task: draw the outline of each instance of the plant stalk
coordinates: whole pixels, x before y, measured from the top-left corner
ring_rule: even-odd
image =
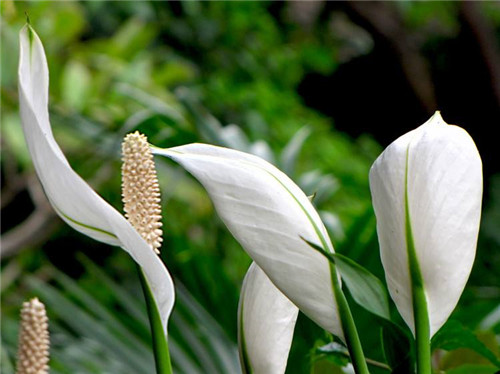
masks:
[[[417,374],[432,374],[431,363],[430,334],[430,326],[426,299],[423,287],[413,287],[413,299],[415,324],[416,356]]]
[[[173,374],[168,344],[168,339],[163,329],[163,327],[157,306],[152,294],[148,283],[141,268],[137,265],[143,291],[146,303],[150,325],[152,335],[152,339],[156,371],[157,374]]]
[[[301,237],[304,241],[314,249],[323,255],[329,262],[332,285],[339,316],[346,343],[353,366],[356,374],[369,374],[367,364],[354,320],[346,298],[342,290],[341,284],[336,270],[335,259],[331,253],[327,252],[324,248],[327,248],[326,242],[322,235],[318,234],[323,246],[322,247],[307,240]]]
[[[416,358],[417,374],[432,374],[431,363],[430,332],[430,323],[424,284],[416,251],[412,230],[408,187],[409,151],[408,147],[406,155],[405,188],[405,223],[408,260],[412,290],[412,297],[416,346]]]
[[[353,317],[346,298],[342,290],[337,274],[335,264],[330,263],[332,282],[340,319],[350,357],[356,374],[369,374],[368,368],[362,347]]]

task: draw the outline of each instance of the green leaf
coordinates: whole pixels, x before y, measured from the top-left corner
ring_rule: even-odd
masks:
[[[467,348],[477,353],[485,358],[495,365],[500,368],[500,361],[494,352],[492,352],[474,333],[474,332],[462,325],[459,321],[453,320],[449,320],[435,335],[432,340],[432,349],[434,350],[440,348],[449,351],[455,350],[461,348]]]
[[[390,320],[389,306],[387,293],[381,281],[365,268],[349,258],[336,252],[333,256],[338,269],[342,277],[354,300],[360,305],[369,311],[387,320]]]
[[[345,373],[341,366],[339,366],[328,359],[322,359],[324,360],[319,360],[314,362],[312,365],[310,373],[313,374],[341,374]]]
[[[365,268],[347,257],[338,253],[331,253],[327,252],[320,246],[301,237],[308,245],[325,256],[331,263],[335,264],[341,275],[354,300],[361,306],[367,310],[382,318],[390,321],[390,316],[388,298],[387,293],[381,281]]]
[[[399,326],[389,321],[383,321],[383,326],[381,332],[381,337],[383,353],[387,363],[391,368],[391,373],[396,374],[404,374],[412,372],[411,348],[410,339]]]
[[[468,365],[463,365],[457,368],[455,368],[445,371],[446,374],[472,374],[470,373],[477,374],[497,374],[498,372],[498,368],[486,365],[470,364],[466,364]]]

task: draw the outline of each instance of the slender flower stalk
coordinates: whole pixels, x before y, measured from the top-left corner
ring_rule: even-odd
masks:
[[[49,374],[49,369],[48,365],[49,359],[49,341],[48,320],[44,304],[39,301],[37,297],[23,303],[20,316],[21,320],[20,325],[17,364],[16,374]]]

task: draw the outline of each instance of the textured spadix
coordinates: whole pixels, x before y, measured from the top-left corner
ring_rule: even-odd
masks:
[[[243,282],[238,311],[238,339],[241,363],[244,374],[281,374],[285,373],[289,353],[292,342],[295,325],[298,313],[298,308],[276,288],[263,271],[253,262],[250,267]]]
[[[22,126],[28,147],[38,176],[48,198],[55,210],[64,221],[77,230],[97,240],[124,248],[142,268],[155,299],[165,333],[167,332],[167,324],[174,300],[174,292],[173,283],[167,270],[161,261],[142,237],[123,216],[104,200],[80,177],[72,169],[55,140],[50,126],[48,110],[48,67],[42,43],[30,26],[25,26],[20,34],[19,87],[19,101]]]
[[[417,259],[424,286],[430,322],[431,336],[443,325],[456,305],[470,273],[475,255],[480,216],[482,192],[482,169],[481,160],[473,140],[462,128],[446,124],[438,112],[422,126],[396,139],[378,158],[370,170],[370,185],[375,212],[382,260],[390,293],[400,313],[410,328],[415,331],[412,304],[412,289],[408,257],[406,221],[408,217]]]
[[[122,144],[122,198],[127,219],[146,241],[158,254],[162,243],[160,192],[157,176],[152,154],[146,136],[136,131],[135,133],[127,134]]]
[[[49,339],[48,320],[44,304],[40,302],[36,297],[34,299],[24,302],[21,310],[20,317],[19,342],[17,362],[16,374],[48,374],[49,370],[48,364],[49,360]]]
[[[153,153],[171,158],[180,164],[199,180],[206,189],[219,215],[233,235],[276,286],[285,295],[308,316],[323,328],[342,338],[343,334],[338,315],[338,311],[334,296],[329,264],[325,257],[310,247],[303,239],[316,243],[329,251],[334,251],[325,228],[318,214],[305,194],[283,173],[269,163],[258,157],[234,150],[203,144],[190,144],[169,149],[153,148]]]

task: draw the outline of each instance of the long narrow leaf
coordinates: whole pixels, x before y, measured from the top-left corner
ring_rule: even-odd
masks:
[[[365,268],[349,258],[338,253],[329,253],[320,246],[303,238],[302,238],[309,246],[326,257],[329,261],[337,266],[341,276],[355,301],[364,308],[373,313],[387,320],[390,320],[389,306],[387,293],[381,281]]]
[[[381,281],[365,268],[342,254],[337,253],[333,254],[337,268],[340,272],[341,276],[355,301],[360,305],[369,311],[385,319],[390,320],[388,296],[386,291]]]

